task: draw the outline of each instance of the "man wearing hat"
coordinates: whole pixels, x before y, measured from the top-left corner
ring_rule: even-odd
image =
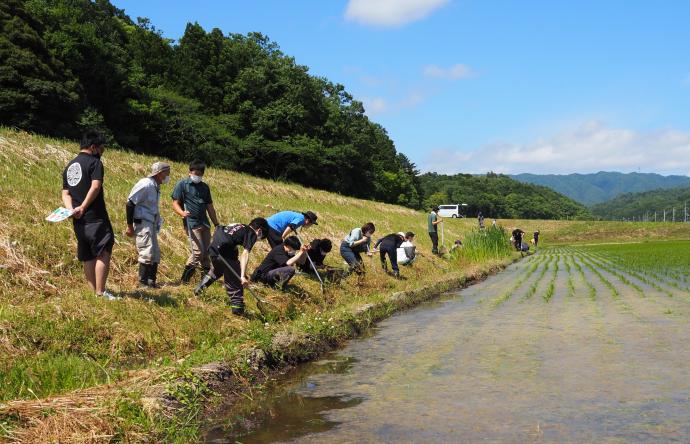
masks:
[[[281,244],[288,237],[300,227],[308,227],[312,225],[318,225],[317,220],[317,215],[311,211],[307,211],[303,213],[292,211],[282,211],[266,219],[269,226],[268,241],[271,248]]]
[[[155,162],[148,177],[143,178],[137,182],[129,194],[126,206],[127,226],[126,235],[130,237],[135,236],[135,241],[138,252],[139,272],[139,282],[142,286],[157,287],[156,278],[158,265],[160,261],[160,248],[158,242],[158,233],[162,224],[159,207],[160,191],[160,185],[169,182],[170,168],[169,164],[162,162]]]

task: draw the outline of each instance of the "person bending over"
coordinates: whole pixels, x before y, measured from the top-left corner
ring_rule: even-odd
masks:
[[[317,215],[311,211],[303,213],[292,211],[283,211],[270,216],[267,220],[269,227],[268,240],[269,244],[272,248],[283,243],[283,241],[300,227],[309,227],[312,225],[318,225],[317,220]]]
[[[194,292],[196,296],[222,276],[233,314],[240,315],[244,314],[244,307],[243,288],[250,283],[246,272],[250,253],[257,240],[266,238],[268,231],[268,224],[264,218],[255,218],[248,225],[242,224],[234,224],[223,226],[219,225],[216,229],[210,243],[209,254],[213,268],[204,276]],[[240,246],[244,247],[241,256],[237,250]],[[221,257],[227,262],[231,269],[226,266]]]
[[[285,239],[283,243],[273,247],[266,257],[253,273],[251,279],[256,282],[260,282],[270,286],[275,286],[282,289],[291,279],[295,273],[295,268],[293,267],[307,251],[308,246],[302,246],[299,240],[296,236],[290,236]]]
[[[322,239],[316,239],[312,240],[308,247],[306,255],[302,255],[298,263],[298,267],[301,272],[308,273],[314,273],[312,266],[309,260],[309,258],[316,268],[320,269],[324,268],[324,261],[326,256],[332,249],[332,243],[329,239],[326,238]]]
[[[400,246],[397,250],[397,261],[399,265],[411,265],[414,261],[416,257],[416,248],[413,243],[415,235],[413,232],[407,232],[405,235],[405,240]]]
[[[385,270],[387,270],[386,255],[388,256],[391,263],[393,275],[395,278],[400,277],[397,259],[397,249],[401,246],[405,239],[405,233],[401,232],[390,234],[378,240],[375,245],[375,249],[378,248],[380,253],[381,266]]]

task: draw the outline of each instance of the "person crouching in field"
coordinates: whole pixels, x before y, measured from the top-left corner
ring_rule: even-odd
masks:
[[[183,220],[183,224],[188,236],[191,240],[191,250],[181,277],[181,283],[188,283],[195,272],[196,267],[201,267],[206,273],[210,268],[210,261],[208,250],[211,239],[211,233],[208,215],[215,226],[219,226],[209,187],[202,179],[206,166],[204,162],[199,160],[193,160],[189,166],[189,177],[177,182],[172,193],[173,209]]]
[[[295,274],[295,270],[294,266],[306,253],[308,247],[306,245],[302,246],[299,240],[296,236],[290,236],[285,239],[283,243],[275,246],[253,273],[251,279],[256,282],[260,282],[270,286],[275,286],[281,289],[288,283]]]
[[[538,230],[533,233],[533,243],[535,248],[535,252],[538,248],[540,231]]]
[[[305,273],[312,274],[314,271],[311,264],[313,264],[318,269],[324,268],[324,261],[327,255],[332,249],[332,243],[330,239],[325,238],[323,239],[315,239],[308,245],[307,254],[301,256],[297,263],[300,271]]]
[[[405,235],[405,240],[400,246],[397,250],[397,261],[399,265],[411,265],[414,261],[416,257],[416,248],[413,242],[415,235],[413,232],[406,232]]]
[[[268,240],[269,244],[272,248],[283,243],[283,241],[300,227],[309,227],[312,225],[318,225],[317,220],[317,216],[314,212],[310,211],[303,213],[292,211],[283,211],[270,216],[267,220],[269,227]]]
[[[250,253],[258,239],[266,239],[268,231],[268,224],[264,218],[255,218],[248,225],[242,224],[234,224],[217,227],[210,243],[209,253],[213,268],[204,276],[194,292],[196,296],[222,276],[233,314],[240,315],[244,313],[243,287],[249,284],[246,271]],[[244,247],[241,255],[237,252],[240,246]],[[231,269],[226,266],[222,259],[227,262]]]
[[[365,253],[371,256],[373,254],[370,250],[371,238],[375,231],[375,227],[372,222],[368,222],[361,227],[353,229],[342,241],[340,247],[340,254],[347,263],[349,268],[349,272],[355,272],[359,274],[363,273],[364,269],[361,253]]]
[[[397,250],[405,240],[405,233],[401,232],[390,234],[378,240],[375,245],[375,249],[378,248],[380,253],[380,259],[382,268],[387,271],[386,254],[391,262],[393,276],[397,278],[400,277],[399,269],[397,261]]]
[[[135,242],[138,253],[139,273],[139,285],[157,288],[157,270],[161,257],[158,236],[162,223],[159,205],[160,185],[168,183],[170,174],[170,165],[163,162],[155,162],[152,166],[151,174],[137,182],[130,192],[126,205],[126,212],[127,228],[125,233],[129,237],[135,236]]]
[[[72,211],[73,228],[77,239],[77,256],[79,261],[83,263],[84,272],[88,283],[97,296],[101,296],[110,300],[118,298],[105,289],[115,237],[106,207],[103,188],[104,168],[100,158],[104,151],[105,139],[103,135],[93,131],[85,133],[81,141],[79,154],[69,162],[63,172],[62,200],[65,207]]]

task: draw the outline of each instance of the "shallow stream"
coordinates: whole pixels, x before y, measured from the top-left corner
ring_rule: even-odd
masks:
[[[299,367],[279,383],[219,418],[206,437],[208,443],[331,442],[592,442],[603,443],[634,442],[690,442],[690,294],[659,282],[656,289],[608,263],[606,270],[585,253],[564,249],[535,255],[476,285],[384,320],[364,338],[354,340],[319,361]],[[626,275],[628,284],[624,286],[618,275]],[[605,282],[616,283],[614,292]]]

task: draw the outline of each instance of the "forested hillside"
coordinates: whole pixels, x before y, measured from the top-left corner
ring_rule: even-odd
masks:
[[[133,20],[106,0],[3,0],[0,5],[0,124],[48,135],[75,138],[86,128],[98,128],[107,133],[111,144],[142,153],[160,155],[182,161],[200,157],[211,165],[278,180],[285,180],[353,196],[417,207],[421,206],[415,166],[394,147],[384,128],[368,119],[362,104],[345,91],[344,86],[310,74],[307,68],[281,52],[277,43],[258,33],[239,35],[215,29],[207,31],[195,23],[189,23],[182,38],[175,42],[167,39],[146,19]]]
[[[579,219],[592,217],[586,207],[546,187],[518,182],[505,175],[490,173],[485,176],[479,176],[467,174],[459,174],[451,176],[429,173],[420,176],[425,205],[429,206],[447,203],[467,203],[466,211],[468,216],[476,216],[479,210],[486,218],[565,219]]]
[[[602,219],[609,220],[633,219],[653,221],[655,211],[657,221],[664,221],[664,211],[666,211],[666,221],[683,221],[686,202],[690,203],[690,187],[681,187],[670,189],[661,189],[638,193],[629,193],[621,195],[611,200],[591,207],[592,214]]]
[[[510,176],[518,181],[546,186],[577,201],[586,205],[592,205],[609,200],[623,193],[640,192],[656,189],[684,186],[690,186],[690,177],[674,175],[664,176],[652,173],[635,173],[600,172],[592,174],[546,175],[524,174]]]

